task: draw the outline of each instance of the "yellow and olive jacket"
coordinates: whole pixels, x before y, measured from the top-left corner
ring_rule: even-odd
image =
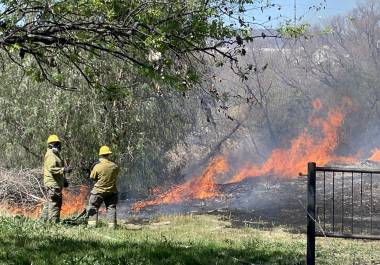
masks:
[[[91,172],[90,177],[90,178],[96,182],[92,191],[92,192],[99,193],[113,193],[117,192],[117,187],[116,185],[117,177],[119,173],[119,167],[113,162],[104,158],[100,158],[99,163],[95,165]]]
[[[64,184],[64,164],[62,159],[59,154],[53,152],[52,149],[48,149],[45,155],[44,160],[44,183],[46,187],[51,188],[57,188],[62,189]]]

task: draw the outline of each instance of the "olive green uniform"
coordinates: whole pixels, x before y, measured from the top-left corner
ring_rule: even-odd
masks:
[[[59,154],[52,151],[52,149],[48,149],[45,155],[44,160],[44,184],[47,191],[47,201],[44,206],[41,215],[41,220],[46,221],[60,222],[60,214],[62,203],[62,189],[64,185],[64,164],[62,159]]]
[[[113,227],[116,225],[116,205],[118,201],[117,187],[116,185],[117,177],[119,173],[119,168],[116,164],[109,160],[104,158],[99,159],[100,162],[94,166],[93,170],[91,171],[90,178],[96,182],[93,189],[92,189],[87,209],[87,213],[89,217],[89,222],[97,222],[97,214],[98,210],[103,202],[105,203],[107,211],[107,216],[109,225]]]

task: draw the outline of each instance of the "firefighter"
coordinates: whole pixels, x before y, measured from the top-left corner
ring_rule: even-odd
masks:
[[[119,172],[119,168],[114,162],[110,161],[109,156],[113,153],[108,146],[101,146],[99,152],[99,162],[95,165],[90,174],[90,177],[95,183],[90,195],[89,202],[87,209],[88,226],[97,227],[98,217],[98,211],[102,203],[104,202],[107,210],[108,227],[114,229],[116,228],[116,205],[118,201],[118,193],[116,183]]]
[[[62,203],[62,191],[63,187],[67,187],[68,183],[65,177],[65,173],[70,173],[73,169],[69,166],[65,166],[60,154],[61,150],[61,141],[57,135],[50,135],[47,140],[48,148],[44,158],[44,184],[47,191],[47,201],[44,206],[41,215],[41,220],[45,222],[48,221],[58,223],[60,220],[60,214]]]

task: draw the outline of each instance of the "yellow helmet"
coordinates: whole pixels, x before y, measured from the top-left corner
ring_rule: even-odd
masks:
[[[99,152],[99,156],[103,155],[112,154],[112,152],[108,146],[101,146]]]
[[[60,142],[60,140],[58,136],[56,135],[50,135],[47,140],[48,145],[49,144],[55,142]]]

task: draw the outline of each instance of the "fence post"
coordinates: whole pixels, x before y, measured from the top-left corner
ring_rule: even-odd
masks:
[[[308,200],[307,207],[307,265],[315,265],[315,219],[316,197],[316,163],[310,162],[308,165],[308,176],[307,189],[308,191],[307,196]]]

